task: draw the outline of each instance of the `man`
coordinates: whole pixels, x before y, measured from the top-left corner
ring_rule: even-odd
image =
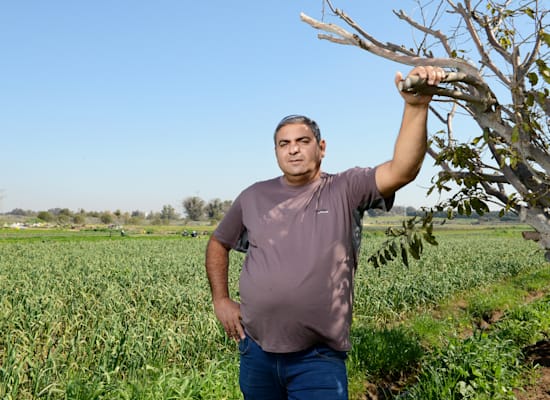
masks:
[[[240,194],[211,237],[206,250],[206,269],[212,292],[214,311],[229,337],[239,341],[240,359],[240,386],[245,399],[271,400],[296,399],[347,399],[346,355],[351,346],[349,335],[351,322],[353,283],[361,231],[361,217],[367,208],[391,208],[395,191],[416,178],[426,151],[428,106],[432,96],[401,93],[405,103],[402,122],[392,159],[374,168],[353,168],[338,174],[328,174],[321,171],[321,161],[325,154],[326,144],[316,123],[307,117],[295,115],[284,118],[276,128],[274,137],[276,158],[283,175],[274,179],[255,183]],[[240,304],[230,298],[228,288],[228,261],[230,249],[247,251],[240,278]],[[429,85],[437,85],[445,74],[441,68],[415,67],[410,73],[426,80]],[[403,78],[398,72],[395,79],[396,86]]]

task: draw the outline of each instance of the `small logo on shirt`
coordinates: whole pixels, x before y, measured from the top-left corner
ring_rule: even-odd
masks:
[[[326,209],[319,209],[318,211],[317,209],[317,214],[327,214],[330,212]]]

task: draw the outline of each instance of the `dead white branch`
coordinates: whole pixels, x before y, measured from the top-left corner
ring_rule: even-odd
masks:
[[[371,41],[361,39],[359,35],[351,33],[344,29],[334,24],[330,24],[322,22],[310,17],[301,12],[300,16],[301,20],[311,26],[315,29],[330,33],[337,36],[322,34],[318,35],[319,39],[322,39],[341,44],[353,45],[379,56],[402,64],[414,66],[423,65],[432,65],[456,70],[481,79],[478,69],[464,60],[452,58],[425,58],[408,55],[398,54],[394,51],[388,50],[382,46],[378,45],[380,42],[375,43]]]

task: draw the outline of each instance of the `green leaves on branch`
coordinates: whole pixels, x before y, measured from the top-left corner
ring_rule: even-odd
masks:
[[[396,259],[400,259],[403,264],[408,268],[410,257],[419,261],[424,249],[424,242],[437,247],[438,243],[434,234],[434,218],[439,215],[440,225],[444,224],[447,219],[453,219],[456,214],[460,215],[469,216],[474,212],[481,216],[490,211],[485,194],[477,188],[464,188],[448,200],[432,208],[424,210],[424,216],[415,216],[403,221],[400,227],[389,227],[385,233],[387,238],[376,252],[367,259],[376,269]],[[446,217],[441,217],[443,212]]]
[[[539,58],[536,62],[537,67],[540,75],[547,84],[550,84],[550,70],[548,66],[544,60]]]
[[[447,212],[447,219],[453,219],[455,210],[459,215],[466,216],[471,216],[474,211],[479,215],[482,216],[490,211],[487,201],[486,195],[479,189],[475,189],[464,188],[458,192],[450,199],[446,201],[444,205],[435,206],[438,211],[445,209]]]
[[[433,234],[433,212],[431,209],[422,217],[415,216],[402,222],[401,228],[392,227],[388,228],[385,233],[388,238],[376,252],[368,258],[368,262],[372,263],[375,268],[385,265],[389,262],[394,260],[400,258],[405,266],[409,267],[409,256],[415,259],[419,260],[424,248],[423,241],[433,245],[438,244]]]

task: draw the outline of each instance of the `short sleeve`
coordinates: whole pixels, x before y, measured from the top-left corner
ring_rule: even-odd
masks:
[[[247,246],[246,235],[246,230],[243,221],[243,215],[241,203],[241,195],[239,195],[227,212],[213,233],[217,240],[235,250],[246,251],[245,247]]]
[[[380,209],[388,212],[393,206],[395,196],[394,195],[384,198],[380,193],[377,187],[375,178],[376,168],[366,168],[354,167],[342,173],[345,175],[348,187],[348,193],[350,197],[351,207],[358,210],[362,213],[369,209]]]

